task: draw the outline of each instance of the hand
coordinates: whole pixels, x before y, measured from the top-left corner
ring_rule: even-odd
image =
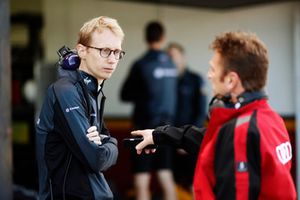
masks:
[[[87,131],[87,135],[86,135],[90,141],[96,143],[94,144],[100,145],[102,144],[101,139],[100,135],[99,137],[99,132],[97,131],[97,127],[95,126],[91,126]]]
[[[153,153],[157,150],[155,149],[143,149],[148,145],[154,144],[152,132],[155,130],[151,129],[146,129],[144,130],[140,130],[132,131],[131,134],[135,136],[141,136],[143,137],[143,141],[141,142],[135,147],[137,151],[137,154],[141,154],[143,150],[144,150],[146,154]]]

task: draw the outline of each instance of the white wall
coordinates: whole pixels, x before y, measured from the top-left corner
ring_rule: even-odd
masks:
[[[270,65],[268,85],[267,91],[270,97],[271,104],[280,114],[287,115],[291,115],[295,114],[293,79],[293,18],[294,6],[298,3],[285,3],[255,6],[239,9],[221,11],[219,10],[198,9],[184,7],[166,6],[151,4],[147,4],[116,2],[101,0],[67,0],[63,1],[59,0],[44,0],[43,4],[45,25],[44,34],[44,40],[47,63],[57,62],[56,50],[65,44],[71,47],[75,45],[77,38],[77,33],[84,22],[91,18],[102,15],[106,15],[117,19],[124,30],[126,35],[123,48],[126,52],[126,56],[120,63],[118,68],[111,79],[106,81],[105,92],[108,98],[105,110],[106,116],[129,116],[131,106],[120,102],[119,97],[120,88],[129,69],[132,62],[145,51],[146,47],[143,40],[144,32],[144,27],[147,22],[154,19],[158,19],[164,23],[166,27],[168,41],[174,41],[179,42],[185,46],[190,65],[193,70],[205,76],[208,69],[208,62],[212,54],[208,47],[210,43],[218,33],[230,30],[244,30],[256,32],[261,39],[265,42],[269,49],[270,59]],[[207,90],[210,95],[209,83],[207,81]]]
[[[40,0],[25,0],[27,1],[19,0],[10,0],[10,10],[11,14],[22,13],[22,12],[31,13],[41,13],[42,1]]]

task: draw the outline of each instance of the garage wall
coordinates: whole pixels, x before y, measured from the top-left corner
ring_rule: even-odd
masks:
[[[121,117],[126,117],[130,115],[131,105],[120,102],[119,97],[120,88],[129,70],[131,63],[146,50],[143,38],[143,30],[146,23],[151,20],[157,19],[161,21],[165,24],[167,32],[167,42],[172,41],[179,42],[185,46],[190,66],[193,70],[205,76],[208,69],[208,62],[213,53],[208,48],[210,43],[218,33],[230,30],[243,30],[256,32],[261,39],[265,42],[269,49],[270,61],[270,67],[267,91],[270,97],[271,104],[281,115],[294,115],[295,111],[293,75],[294,66],[293,65],[294,55],[293,45],[294,41],[293,33],[294,25],[293,20],[294,8],[300,3],[284,3],[246,7],[238,9],[224,10],[226,11],[170,6],[164,6],[152,4],[145,4],[109,1],[101,0],[67,0],[63,1],[57,0],[43,0],[43,9],[45,24],[43,36],[46,56],[45,65],[53,63],[57,61],[57,56],[56,52],[63,44],[73,48],[77,39],[77,33],[84,22],[96,16],[105,15],[118,19],[126,35],[123,48],[126,52],[126,56],[120,63],[112,78],[106,81],[105,92],[108,99],[105,110],[106,116]],[[209,84],[207,81],[206,89],[209,96],[211,95]]]

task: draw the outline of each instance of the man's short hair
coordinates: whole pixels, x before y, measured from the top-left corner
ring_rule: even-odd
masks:
[[[147,43],[150,44],[154,42],[157,42],[161,40],[164,35],[164,29],[163,25],[159,22],[155,21],[148,23],[145,30],[145,35]]]
[[[99,16],[101,17],[94,18],[86,22],[81,28],[78,34],[78,39],[77,43],[80,44],[86,45],[90,45],[91,40],[91,36],[94,31],[98,31],[101,33],[104,29],[108,29],[112,31],[115,35],[119,37],[123,40],[124,38],[124,33],[122,29],[119,25],[116,19],[104,16]]]
[[[241,80],[243,88],[247,91],[254,91],[261,90],[266,85],[268,66],[269,65],[268,52],[266,47],[262,41],[254,33],[250,33],[238,31],[239,32],[227,32],[217,36],[211,45],[212,49],[220,53],[222,58],[224,68],[223,71],[223,76],[225,76],[228,72],[233,71],[237,73]]]

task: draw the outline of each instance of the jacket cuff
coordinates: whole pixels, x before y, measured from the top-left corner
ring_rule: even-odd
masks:
[[[154,145],[155,144],[163,144],[165,140],[164,134],[163,134],[170,125],[166,125],[164,126],[160,126],[156,128],[155,129],[152,134],[153,138]]]
[[[116,139],[112,137],[109,137],[105,138],[106,139],[102,142],[105,143],[113,143],[115,145],[119,144],[118,143]]]

